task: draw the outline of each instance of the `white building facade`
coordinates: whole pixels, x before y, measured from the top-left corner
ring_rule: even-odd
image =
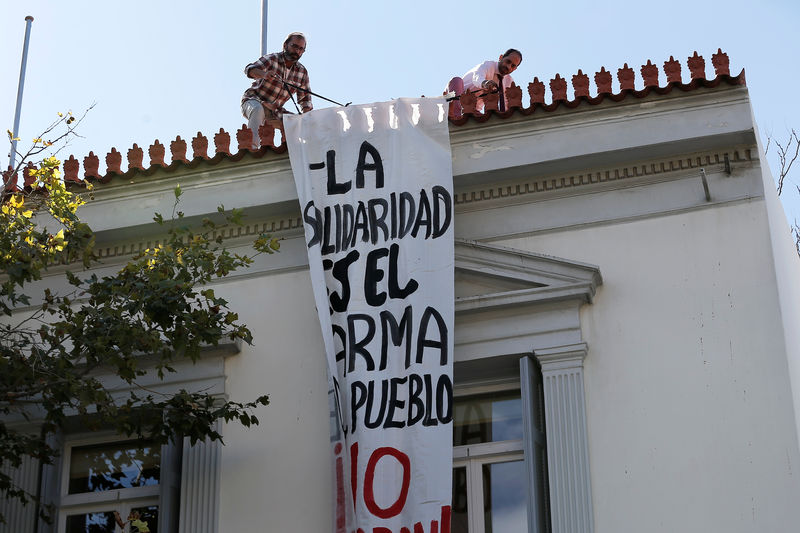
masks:
[[[456,275],[454,491],[452,531],[565,533],[794,531],[800,521],[800,265],[759,141],[743,76],[719,71],[713,81],[693,72],[691,83],[657,83],[591,97],[577,89],[572,101],[553,84],[553,104],[537,103],[534,85],[529,108],[452,118],[450,129],[455,193]],[[226,442],[148,452],[155,482],[142,488],[83,493],[69,484],[79,477],[81,452],[136,447],[113,436],[64,431],[62,462],[49,468],[29,462],[18,477],[60,507],[56,524],[35,523],[31,509],[4,502],[8,522],[0,531],[86,531],[68,517],[125,509],[158,509],[158,531],[205,532],[270,531],[331,532],[334,480],[330,454],[330,409],[324,352],[308,272],[300,211],[286,148],[223,150],[213,157],[181,162],[106,174],[82,214],[97,234],[103,265],[98,271],[111,271],[161,238],[151,214],[171,211],[176,184],[184,190],[181,207],[190,221],[213,214],[220,203],[245,209],[246,226],[225,234],[227,247],[243,250],[264,230],[282,238],[280,254],[259,258],[250,269],[233,274],[215,287],[254,333],[254,344],[209,350],[198,365],[188,365],[158,387],[211,390],[241,402],[269,393],[271,404],[258,410],[260,425],[246,429],[234,423],[221,428]],[[55,271],[42,285],[64,283]]]

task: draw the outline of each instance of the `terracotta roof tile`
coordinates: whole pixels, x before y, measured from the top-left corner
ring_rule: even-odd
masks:
[[[463,106],[463,114],[459,116],[450,115],[450,123],[455,126],[461,126],[471,121],[479,123],[485,122],[493,115],[506,119],[515,113],[527,116],[537,112],[547,112],[556,110],[560,107],[574,108],[584,102],[594,106],[607,100],[618,102],[628,98],[643,98],[651,94],[666,95],[676,88],[684,92],[702,88],[713,88],[721,84],[734,85],[746,85],[744,69],[735,77],[730,75],[728,55],[719,50],[712,57],[716,77],[710,80],[705,77],[705,59],[696,52],[686,60],[692,77],[690,83],[683,83],[681,77],[681,64],[671,56],[669,60],[664,62],[664,72],[666,76],[666,83],[663,87],[659,83],[659,68],[650,59],[641,69],[643,89],[636,90],[636,73],[627,63],[616,71],[620,87],[619,93],[613,93],[611,73],[603,67],[594,76],[597,92],[595,96],[591,96],[588,90],[587,77],[581,70],[571,77],[574,95],[572,101],[567,98],[566,79],[557,74],[550,82],[551,103],[545,103],[545,84],[536,77],[528,86],[530,106],[525,108],[510,109],[502,114],[490,109],[482,113],[476,113],[473,106]],[[462,103],[469,98],[465,94],[461,99]]]
[[[505,119],[517,114],[528,116],[535,113],[550,112],[562,107],[570,109],[578,107],[582,103],[597,105],[606,101],[619,102],[628,98],[643,98],[651,94],[664,95],[676,89],[686,92],[701,88],[712,88],[724,83],[728,85],[746,85],[744,70],[734,78],[730,74],[728,55],[719,49],[711,56],[716,78],[709,80],[705,74],[705,59],[696,52],[686,60],[691,78],[689,83],[683,83],[681,77],[681,64],[672,57],[663,63],[666,85],[660,86],[658,65],[649,60],[640,69],[644,89],[636,90],[636,72],[626,63],[617,72],[620,92],[612,93],[612,72],[603,67],[593,77],[597,91],[593,97],[590,91],[590,76],[579,69],[576,75],[562,77],[559,73],[548,83],[551,93],[551,103],[545,103],[545,84],[536,77],[527,85],[529,106],[523,107],[523,90],[515,84],[507,90],[507,111],[498,112],[498,94],[485,96],[485,113],[476,113],[476,98],[474,94],[463,94],[460,99],[463,111],[462,116],[454,116],[451,105],[450,125],[458,127],[469,122],[484,123],[493,116]],[[187,142],[179,136],[170,143],[171,162],[165,161],[165,146],[157,140],[148,148],[149,166],[143,166],[144,150],[135,143],[127,152],[127,169],[122,169],[122,153],[113,148],[105,157],[107,171],[102,176],[99,171],[99,157],[92,152],[83,159],[84,177],[106,183],[117,177],[128,179],[135,175],[150,175],[159,170],[174,171],[180,168],[193,168],[203,165],[216,165],[225,160],[238,161],[246,156],[261,157],[267,153],[284,154],[288,151],[284,139],[276,146],[273,139],[277,130],[264,124],[259,131],[260,149],[252,150],[252,133],[245,124],[236,132],[237,152],[231,153],[231,134],[222,129],[213,135],[214,155],[209,157],[209,138],[200,132],[191,140],[192,158],[187,157]],[[83,184],[79,174],[79,160],[71,155],[64,163],[64,178],[73,185]],[[573,99],[568,99],[568,80],[572,81]],[[6,181],[13,183],[13,177],[3,172]]]

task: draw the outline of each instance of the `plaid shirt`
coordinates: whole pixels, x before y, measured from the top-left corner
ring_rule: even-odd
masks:
[[[263,56],[255,62],[247,65],[244,69],[246,76],[252,68],[257,68],[277,75],[280,79],[271,76],[266,79],[255,79],[251,87],[246,90],[241,101],[253,99],[272,104],[279,110],[290,98],[290,92],[295,95],[299,91],[292,86],[288,89],[280,80],[305,88],[310,90],[308,72],[302,64],[296,61],[292,67],[286,67],[283,51]],[[304,113],[313,109],[310,93],[300,90],[296,101]]]

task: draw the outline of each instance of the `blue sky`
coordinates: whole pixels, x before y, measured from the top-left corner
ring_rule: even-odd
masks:
[[[732,74],[744,69],[759,130],[784,139],[791,127],[800,129],[800,109],[795,96],[800,86],[800,72],[796,66],[796,34],[800,19],[800,3],[795,0],[730,1],[702,0],[647,3],[624,0],[608,2],[576,0],[568,2],[513,1],[499,2],[460,0],[452,2],[332,0],[269,1],[269,51],[277,51],[289,31],[304,31],[309,41],[302,61],[309,70],[313,90],[341,102],[366,103],[394,98],[438,95],[449,78],[511,47],[522,49],[525,59],[513,77],[524,89],[535,76],[546,83],[558,73],[569,79],[580,68],[591,76],[602,66],[613,73],[626,62],[636,70],[650,58],[660,67],[671,55],[682,62],[684,81],[688,75],[685,59],[696,50],[706,58],[707,76],[712,77],[711,55],[720,47],[730,56]],[[73,154],[81,160],[92,150],[103,159],[112,146],[124,153],[135,142],[146,149],[156,138],[166,145],[178,135],[189,141],[199,130],[209,136],[223,127],[233,133],[242,123],[238,102],[248,83],[242,67],[260,56],[260,0],[138,0],[134,2],[75,0],[0,1],[0,124],[4,130],[12,127],[26,15],[34,16],[19,136],[26,142],[36,136],[61,111],[79,112],[96,104],[79,129],[83,139],[75,139],[59,156]],[[797,194],[786,198],[789,217],[800,219],[800,200]],[[0,165],[7,166],[7,146],[0,149]],[[800,165],[794,173],[794,183],[800,183]],[[316,99],[317,108],[330,105]]]

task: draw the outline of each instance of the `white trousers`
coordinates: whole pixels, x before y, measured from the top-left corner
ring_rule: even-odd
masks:
[[[243,101],[241,106],[244,117],[247,118],[249,127],[253,133],[253,146],[257,149],[260,144],[258,129],[264,123],[266,115],[264,107],[258,100],[252,99]]]

